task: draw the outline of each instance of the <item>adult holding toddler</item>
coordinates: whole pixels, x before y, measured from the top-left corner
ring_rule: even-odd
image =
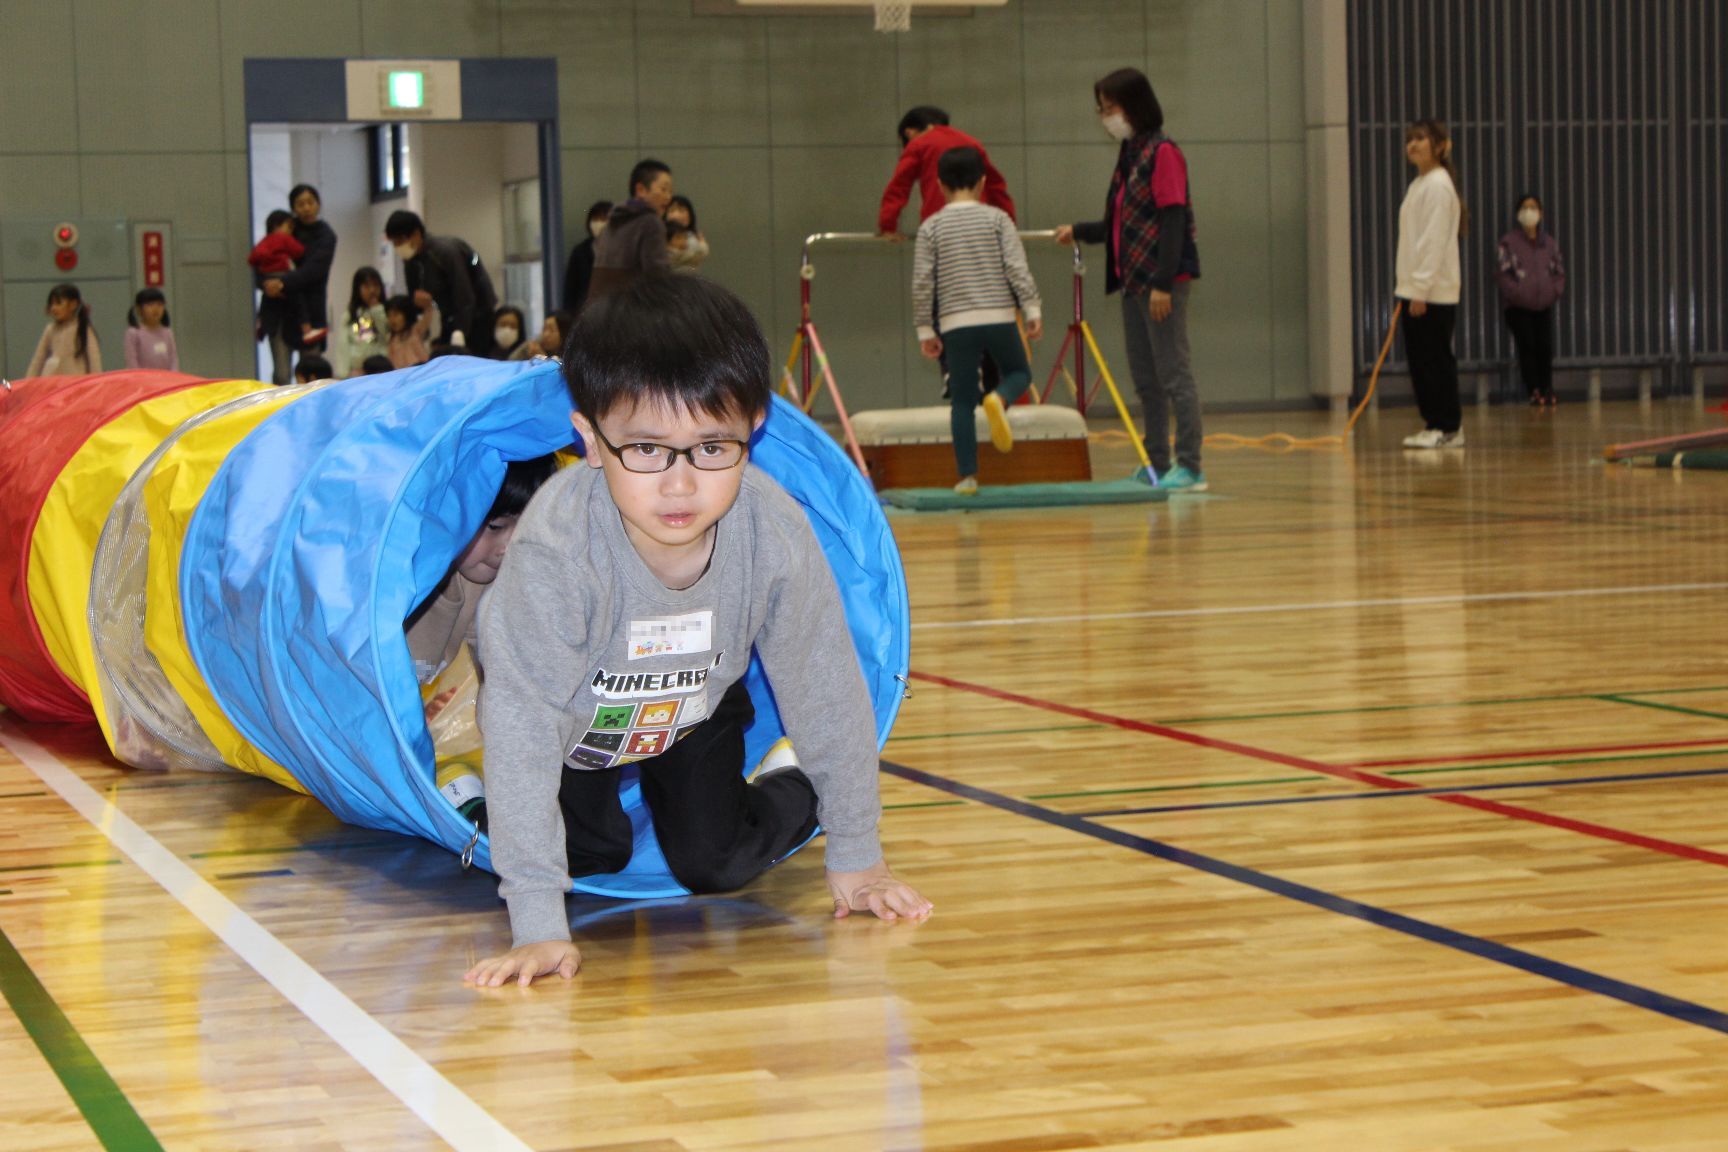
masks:
[[[1197,388],[1191,367],[1187,325],[1190,285],[1200,274],[1188,173],[1183,152],[1163,133],[1164,115],[1147,77],[1129,67],[1111,73],[1094,84],[1095,105],[1104,130],[1121,144],[1102,220],[1057,228],[1057,243],[1106,244],[1106,291],[1120,294],[1130,372],[1142,405],[1145,424],[1144,446],[1152,471],[1142,479],[1170,490],[1200,492],[1208,487],[1200,464],[1203,436]],[[1172,468],[1169,419],[1173,408],[1176,422],[1175,464]]]
[[[821,825],[826,830],[827,880],[837,919],[868,910],[883,919],[923,920],[932,905],[888,870],[879,842],[878,750],[872,707],[831,571],[802,507],[747,461],[749,438],[767,416],[772,375],[768,346],[749,310],[732,293],[700,277],[650,274],[590,300],[576,321],[563,368],[587,460],[552,477],[524,512],[480,614],[480,657],[487,674],[480,698],[492,851],[515,942],[510,952],[474,964],[465,979],[480,986],[527,985],[538,975],[574,976],[580,962],[564,902],[574,876],[616,872],[632,857],[632,833],[618,794],[622,763],[635,761],[645,802],[672,875],[694,893],[735,890],[795,849]],[[800,764],[744,781],[744,736],[754,712],[743,678],[753,646],[762,660]]]
[[[330,225],[321,219],[321,198],[315,187],[301,183],[290,190],[289,205],[293,215],[292,238],[303,248],[292,269],[261,278],[260,287],[266,299],[282,302],[284,320],[279,330],[270,339],[277,384],[288,383],[288,365],[293,351],[325,349],[328,319],[327,286],[338,238]]]

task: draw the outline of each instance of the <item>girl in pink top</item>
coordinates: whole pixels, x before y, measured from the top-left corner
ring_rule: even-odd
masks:
[[[177,347],[166,310],[165,296],[159,289],[147,288],[136,293],[134,307],[129,314],[124,350],[126,367],[179,371]]]

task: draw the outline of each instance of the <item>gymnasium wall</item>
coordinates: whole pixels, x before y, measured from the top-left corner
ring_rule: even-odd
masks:
[[[1089,86],[1103,72],[1128,64],[1148,71],[1191,163],[1205,278],[1196,291],[1191,331],[1202,394],[1209,403],[1261,404],[1309,397],[1302,5],[1294,0],[1013,0],[1004,8],[951,17],[916,14],[911,34],[877,35],[866,16],[697,15],[694,0],[299,0],[289,5],[223,0],[37,0],[0,6],[0,215],[112,215],[173,221],[172,310],[186,370],[209,375],[250,374],[253,364],[245,257],[250,244],[241,61],[260,56],[555,56],[559,61],[565,236],[578,240],[587,203],[621,194],[630,163],[645,153],[668,161],[715,249],[706,270],[755,306],[782,356],[796,321],[800,240],[813,230],[872,230],[876,203],[897,155],[893,126],[906,106],[936,102],[987,145],[1021,206],[1023,226],[1042,228],[1100,215],[1115,148],[1097,126]],[[857,408],[935,402],[939,388],[911,338],[908,248],[823,251],[815,283],[817,318],[848,401]],[[1052,245],[1031,250],[1054,328],[1038,361],[1046,367],[1069,310],[1069,259]],[[1102,254],[1094,251],[1087,303],[1107,355],[1125,379],[1119,319],[1103,296]],[[103,316],[100,329],[118,361],[121,319]]]

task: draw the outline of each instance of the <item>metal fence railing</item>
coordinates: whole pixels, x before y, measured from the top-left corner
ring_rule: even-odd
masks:
[[[1517,196],[1537,193],[1567,262],[1568,290],[1556,313],[1557,363],[1577,367],[1652,366],[1674,385],[1694,363],[1728,362],[1728,319],[1723,315],[1728,273],[1728,89],[1722,61],[1728,58],[1728,7],[1719,0],[1388,0],[1349,6],[1354,292],[1353,351],[1359,373],[1372,363],[1391,312],[1398,209],[1412,172],[1403,158],[1403,132],[1409,121],[1430,115],[1448,125],[1470,226],[1463,242],[1464,291],[1456,336],[1460,362],[1473,370],[1508,362],[1510,346],[1493,280],[1497,238],[1510,229]]]

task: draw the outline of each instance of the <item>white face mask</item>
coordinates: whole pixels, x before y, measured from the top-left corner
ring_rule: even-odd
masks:
[[[591,221],[588,226],[591,236],[597,239],[606,228],[606,220],[598,220],[596,221]]]
[[[394,244],[394,251],[398,258],[405,261],[409,260],[415,255],[416,251],[415,247],[411,244]]]
[[[1534,208],[1524,208],[1518,214],[1517,219],[1522,226],[1528,229],[1534,229],[1540,224],[1542,217],[1541,212]]]
[[[517,342],[519,335],[519,329],[513,326],[497,326],[494,333],[495,340],[498,346],[506,348],[513,347]]]
[[[1105,131],[1115,140],[1124,141],[1130,138],[1133,134],[1133,128],[1121,113],[1117,111],[1101,118],[1101,123]]]

